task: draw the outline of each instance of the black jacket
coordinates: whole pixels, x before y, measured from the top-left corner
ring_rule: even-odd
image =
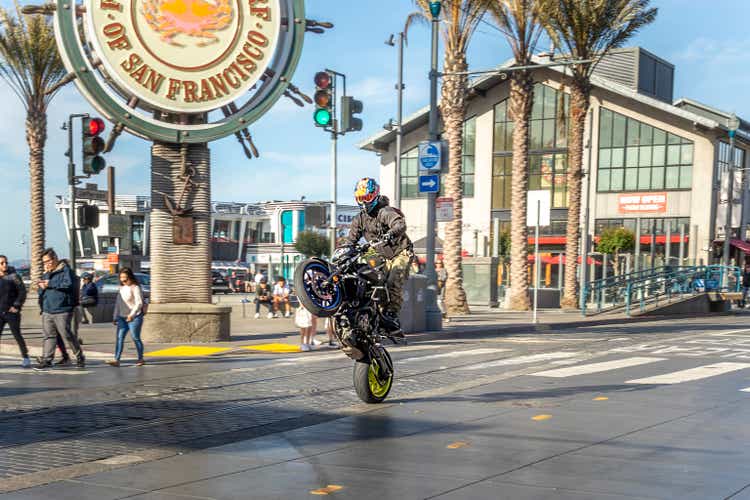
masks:
[[[13,267],[9,267],[6,274],[0,280],[0,314],[7,313],[12,306],[20,311],[25,301],[27,294],[26,288],[21,278]]]
[[[39,289],[39,298],[40,308],[42,312],[51,314],[66,313],[70,312],[78,305],[79,299],[79,292],[78,279],[73,272],[66,261],[62,260],[53,271],[44,274],[43,279],[49,281],[48,286],[45,290]]]
[[[348,244],[355,245],[363,236],[370,244],[388,239],[389,243],[374,248],[385,258],[390,260],[404,250],[411,249],[413,245],[406,233],[407,228],[403,213],[389,205],[389,199],[385,196],[381,196],[377,206],[369,214],[363,210],[352,220],[349,233],[346,239]]]
[[[750,287],[750,272],[746,271],[743,271],[742,278],[742,286],[745,287]]]

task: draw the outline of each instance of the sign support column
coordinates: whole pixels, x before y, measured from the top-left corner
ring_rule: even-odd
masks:
[[[437,276],[435,268],[436,209],[437,192],[429,192],[427,197],[426,267],[425,272],[427,279],[427,290],[425,303],[426,311],[426,330],[431,331],[442,330],[442,314],[437,303]],[[431,59],[430,84],[429,140],[434,141],[439,140],[437,95],[438,89],[438,53],[439,31],[439,19],[441,8],[441,2],[433,0],[430,4],[432,17],[431,24]]]

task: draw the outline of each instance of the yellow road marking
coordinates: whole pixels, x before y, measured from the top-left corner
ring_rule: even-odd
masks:
[[[192,357],[209,356],[230,351],[232,349],[226,348],[191,346],[179,346],[149,353],[145,354],[150,357]]]
[[[593,399],[593,401],[605,401],[609,399],[610,398],[606,397],[601,396]]]
[[[334,492],[339,491],[343,489],[343,486],[337,485],[327,485],[327,487],[309,491],[311,495],[327,495]]]
[[[241,347],[241,349],[264,352],[279,353],[287,353],[300,352],[300,346],[295,344],[273,343],[268,344],[262,344],[250,346],[245,346]]]
[[[469,443],[461,441],[457,441],[446,446],[446,448],[451,449],[457,449],[467,447],[471,446],[469,444]]]
[[[545,414],[542,414],[532,417],[532,420],[539,421],[543,421],[552,418],[552,415]]]

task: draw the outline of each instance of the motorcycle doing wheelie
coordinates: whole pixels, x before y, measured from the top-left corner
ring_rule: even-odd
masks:
[[[355,361],[353,376],[354,387],[359,398],[366,403],[379,403],[385,400],[392,387],[394,372],[393,362],[382,341],[389,337],[396,344],[396,339],[388,336],[382,324],[386,321],[381,314],[382,306],[388,303],[389,297],[386,282],[387,275],[385,259],[377,255],[369,255],[368,251],[379,244],[366,244],[337,248],[330,262],[315,258],[306,260],[299,264],[295,272],[295,285],[298,297],[303,306],[318,317],[328,317],[345,354]]]

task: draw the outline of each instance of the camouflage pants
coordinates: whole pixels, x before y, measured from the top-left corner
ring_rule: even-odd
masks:
[[[387,286],[390,302],[385,306],[385,310],[396,315],[400,312],[403,301],[403,287],[408,277],[410,268],[411,256],[410,252],[404,250],[386,263],[386,269],[388,273],[387,280]]]

